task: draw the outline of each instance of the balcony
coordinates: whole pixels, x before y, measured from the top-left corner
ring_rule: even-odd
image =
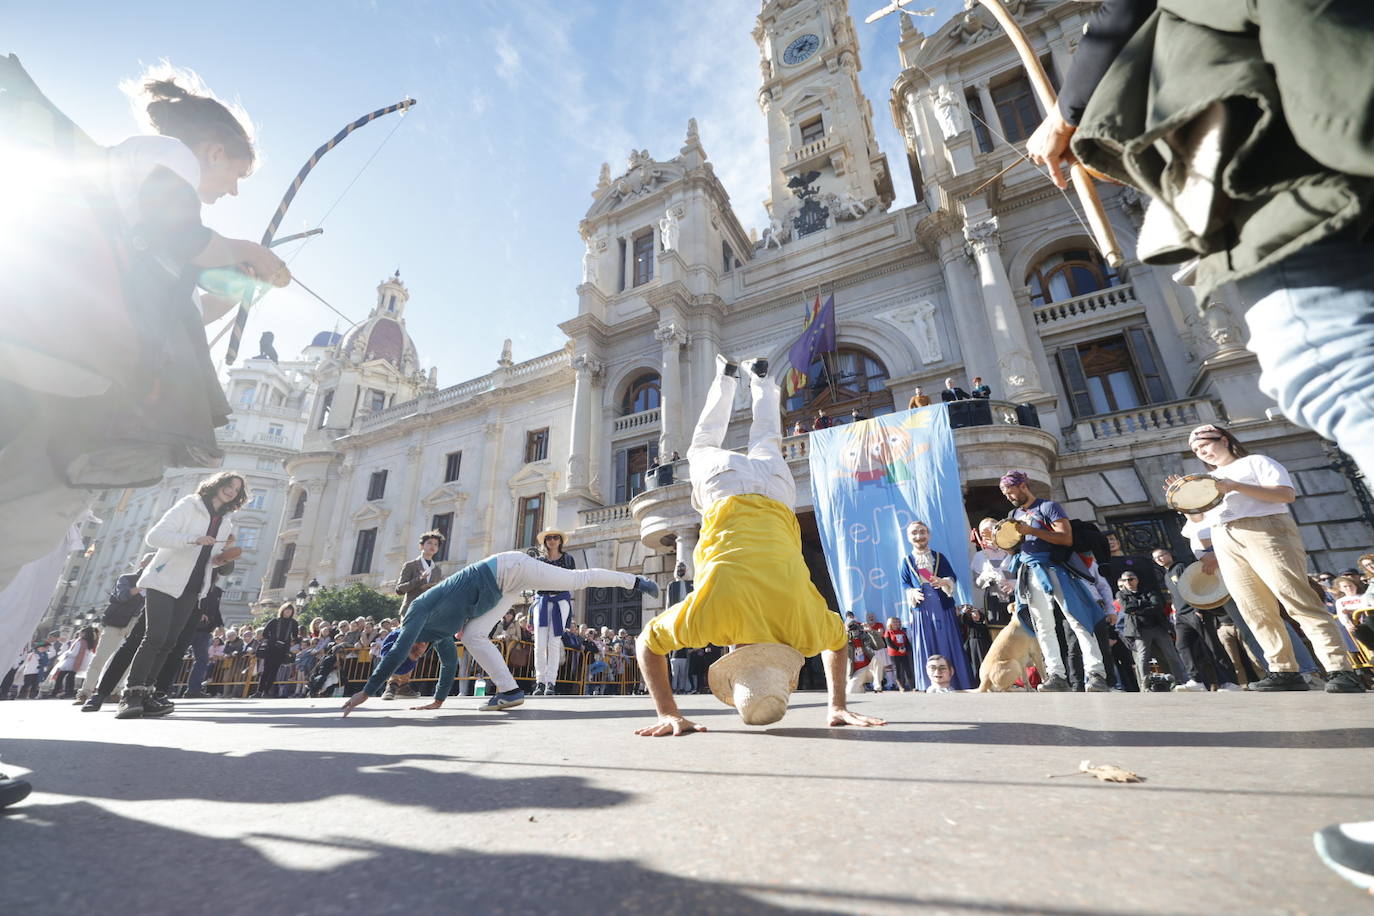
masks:
[[[631,519],[630,503],[626,502],[604,507],[580,510],[579,515],[579,527],[584,527],[610,524]]]
[[[645,432],[657,429],[660,423],[660,408],[654,408],[616,418],[613,422],[612,431],[613,437],[639,432]]]
[[[1043,336],[1076,330],[1101,322],[1118,320],[1128,314],[1143,310],[1143,305],[1138,301],[1133,285],[1127,283],[1034,308],[1032,312],[1037,330]]]
[[[1079,419],[1073,428],[1065,431],[1069,450],[1080,451],[1115,447],[1164,438],[1180,437],[1180,447],[1187,431],[1198,425],[1223,422],[1215,402],[1206,398],[1195,398],[1155,404]]]

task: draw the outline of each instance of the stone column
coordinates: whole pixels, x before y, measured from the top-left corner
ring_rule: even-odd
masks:
[[[479,558],[491,555],[495,537],[494,527],[495,519],[495,504],[498,499],[509,500],[509,491],[505,487],[499,494],[496,486],[501,460],[501,441],[502,423],[489,420],[484,426],[484,444],[482,457],[483,467],[483,478],[482,485],[486,498],[482,521],[471,541],[480,548],[474,552]]]
[[[661,429],[659,451],[661,461],[669,459],[674,451],[682,451],[681,436],[683,410],[680,351],[688,336],[677,324],[669,322],[659,326],[655,332],[655,337],[662,345],[661,391],[660,419]]]
[[[990,85],[987,79],[976,83],[975,87],[983,109],[983,119],[990,125],[987,129],[994,148],[998,145],[997,137],[1001,132],[1001,128],[992,96],[990,90]]]
[[[678,562],[686,564],[688,571],[688,578],[695,578],[696,572],[693,561],[693,554],[698,538],[700,528],[696,524],[677,531],[675,567]]]
[[[1029,338],[1017,307],[1005,266],[1001,258],[997,217],[989,216],[976,222],[965,223],[964,234],[977,268],[985,311],[992,338],[993,347],[998,356],[999,375],[1005,398],[1009,400],[1026,400],[1045,396],[1035,365]]]
[[[590,479],[591,445],[591,435],[593,423],[593,377],[604,371],[603,365],[584,353],[573,357],[572,364],[576,374],[572,410],[572,431],[567,462],[567,490],[571,493],[586,492]]]

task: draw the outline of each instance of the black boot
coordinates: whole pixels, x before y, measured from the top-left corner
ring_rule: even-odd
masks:
[[[107,697],[99,693],[95,693],[90,696],[81,707],[81,712],[94,712],[100,710]]]
[[[147,687],[126,687],[121,696],[116,716],[117,719],[128,719],[142,717],[145,712],[145,703],[148,693]]]
[[[174,709],[174,704],[165,693],[155,690],[150,690],[144,701],[144,717],[160,717],[171,713]]]

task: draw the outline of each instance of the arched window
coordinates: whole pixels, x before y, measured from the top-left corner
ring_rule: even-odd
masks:
[[[893,412],[892,394],[885,383],[890,376],[884,365],[867,352],[853,348],[841,348],[837,352],[828,354],[808,367],[806,384],[787,400],[783,408],[788,429],[798,418],[809,424],[816,408],[823,407],[827,414],[842,422],[856,409],[865,418]]]
[[[1120,276],[1094,251],[1076,248],[1063,250],[1042,260],[1027,276],[1026,283],[1030,290],[1033,305],[1041,306],[1083,295],[1121,284]]]
[[[627,387],[621,406],[622,416],[658,408],[660,404],[660,376],[654,372],[644,372],[637,376]]]
[[[295,501],[291,517],[293,520],[303,518],[307,502],[307,490],[301,489],[298,493],[297,497]]]

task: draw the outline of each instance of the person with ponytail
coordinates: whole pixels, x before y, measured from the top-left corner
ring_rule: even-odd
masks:
[[[135,114],[150,131],[105,149],[90,142],[33,88],[28,94],[51,108],[49,120],[67,123],[81,143],[44,142],[0,114],[0,154],[19,165],[0,178],[0,192],[9,203],[0,214],[0,273],[13,285],[6,297],[14,312],[0,328],[0,525],[0,588],[27,562],[50,550],[99,489],[145,486],[158,481],[168,467],[217,466],[222,458],[213,430],[226,423],[230,412],[212,364],[203,325],[226,314],[234,300],[198,293],[196,285],[205,269],[226,268],[246,284],[290,282],[284,263],[256,242],[222,236],[202,223],[201,206],[234,194],[257,160],[247,119],[206,90],[194,74],[163,66],[122,87],[133,99]]]

